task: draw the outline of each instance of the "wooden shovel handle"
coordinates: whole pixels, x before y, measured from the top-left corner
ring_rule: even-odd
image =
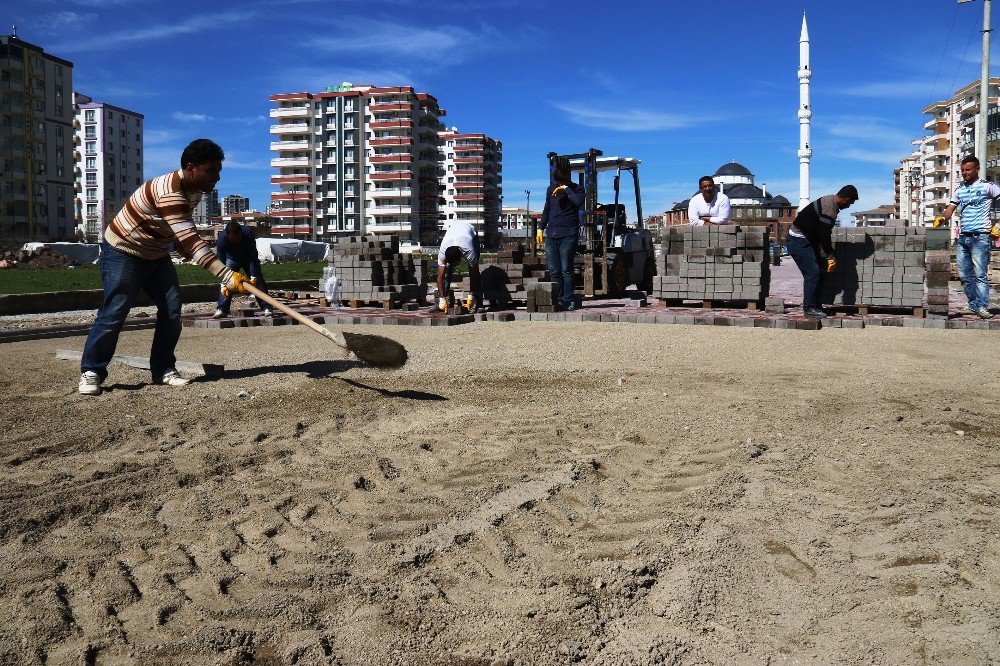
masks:
[[[346,342],[342,336],[327,329],[306,316],[275,299],[253,285],[249,281],[245,281],[241,284],[252,295],[271,306],[279,310],[333,342],[346,350],[348,349]]]

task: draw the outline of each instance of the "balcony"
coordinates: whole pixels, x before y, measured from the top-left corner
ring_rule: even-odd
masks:
[[[483,165],[484,161],[482,157],[463,157],[461,158],[457,157],[452,161],[456,164],[476,164]]]
[[[373,147],[388,146],[411,146],[414,142],[412,138],[404,137],[392,137],[388,138],[381,138],[369,140],[368,144]]]
[[[284,107],[275,109],[271,109],[269,114],[271,118],[307,118],[310,114],[310,107],[306,105],[305,106],[289,107]]]
[[[456,182],[451,185],[456,189],[477,189],[481,190],[485,188],[485,184],[481,181],[477,182]]]
[[[270,165],[275,168],[292,167],[308,167],[310,164],[310,157],[287,157],[285,158],[275,158],[271,160]]]
[[[412,189],[408,188],[377,188],[368,192],[373,198],[394,197],[408,197],[412,196]]]
[[[376,155],[368,158],[369,162],[374,164],[381,163],[412,163],[414,158],[410,155],[405,153],[396,153],[394,154],[388,154]]]
[[[311,146],[309,141],[305,140],[299,140],[295,141],[286,141],[270,142],[270,150],[275,151],[295,150],[298,151],[309,150]]]
[[[311,192],[273,192],[271,195],[271,201],[311,201],[313,196]]]
[[[289,209],[285,210],[272,210],[270,214],[273,217],[281,219],[286,218],[310,218],[312,215],[312,211],[307,209]]]
[[[411,180],[414,174],[410,171],[395,171],[393,172],[378,172],[369,174],[369,178],[374,181],[387,180]]]
[[[409,112],[413,110],[413,104],[408,102],[379,102],[368,105],[368,111],[372,113],[380,112],[403,111]]]
[[[452,148],[456,153],[463,152],[482,152],[486,149],[481,145],[457,145]]]
[[[9,59],[0,60],[0,69],[13,72],[22,72],[24,67],[23,64],[23,60],[12,58],[7,58]]]
[[[310,132],[310,125],[307,123],[287,123],[285,124],[278,124],[270,126],[269,131],[272,134],[302,134]]]
[[[312,177],[305,175],[273,175],[269,181],[273,184],[306,184],[312,182]]]
[[[400,119],[398,120],[382,120],[370,122],[367,126],[371,129],[384,129],[407,128],[412,128],[413,126],[412,120]]]
[[[365,209],[366,213],[376,215],[409,215],[412,211],[412,207],[408,205],[403,206],[380,206],[368,207]]]

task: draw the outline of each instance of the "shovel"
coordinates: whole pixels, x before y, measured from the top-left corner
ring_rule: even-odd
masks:
[[[266,294],[248,281],[244,281],[242,285],[252,295],[293,318],[300,323],[310,328],[363,361],[375,367],[388,368],[402,367],[407,362],[407,351],[399,342],[380,336],[363,334],[332,332],[309,318]]]

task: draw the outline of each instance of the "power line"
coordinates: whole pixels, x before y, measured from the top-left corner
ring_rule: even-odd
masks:
[[[957,18],[958,14],[958,7],[956,3],[952,23],[943,49],[941,58],[937,72],[935,77],[930,96],[932,102],[935,99],[934,94],[936,89],[936,85],[940,74],[950,41]]]

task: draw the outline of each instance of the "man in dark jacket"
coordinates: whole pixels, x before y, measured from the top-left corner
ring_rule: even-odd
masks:
[[[255,286],[266,293],[266,284],[262,272],[254,233],[249,227],[234,220],[229,222],[224,231],[218,235],[216,242],[216,255],[226,266],[236,272],[245,271],[249,277],[254,279]],[[231,302],[231,295],[226,293],[220,293],[217,309],[213,315],[214,319],[228,316]],[[272,310],[257,298],[257,305],[261,308],[263,316],[272,316]]]
[[[826,318],[827,314],[821,309],[818,296],[824,273],[833,273],[836,269],[837,265],[832,246],[832,230],[836,223],[839,211],[850,207],[860,197],[854,185],[845,185],[837,194],[824,196],[812,202],[799,211],[788,232],[786,243],[789,253],[803,275],[803,311],[806,316],[821,318]]]
[[[561,294],[558,304],[565,310],[575,309],[573,273],[573,264],[578,242],[580,222],[579,212],[584,200],[584,188],[573,182],[568,169],[560,165],[553,171],[553,183],[547,188],[545,204],[539,226],[539,235],[544,231],[544,237],[547,265],[551,280],[561,285]]]

